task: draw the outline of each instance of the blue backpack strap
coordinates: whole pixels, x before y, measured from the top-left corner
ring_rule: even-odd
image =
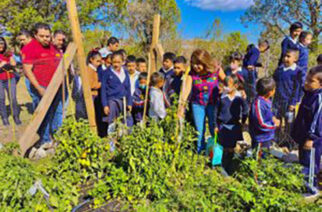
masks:
[[[314,115],[312,124],[311,125],[310,129],[310,133],[315,133],[316,127],[316,125],[318,121],[319,116],[322,111],[322,94],[319,94],[318,99],[318,104],[319,106],[316,114]]]

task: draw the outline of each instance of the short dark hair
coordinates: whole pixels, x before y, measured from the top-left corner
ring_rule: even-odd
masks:
[[[237,84],[239,88],[240,82],[240,81],[237,75],[236,74],[232,74],[228,76],[227,76],[224,81],[224,85],[227,86],[228,86],[229,79],[232,79],[233,80],[233,84],[236,85]]]
[[[155,86],[161,81],[159,80],[164,80],[164,75],[162,73],[158,72],[154,72],[151,76],[150,86],[151,84],[151,86]]]
[[[319,54],[317,58],[317,62],[318,64],[322,64],[322,54]]]
[[[37,34],[39,29],[43,29],[48,30],[51,32],[51,29],[49,25],[45,23],[37,23],[34,25],[33,34],[36,35]]]
[[[126,63],[136,63],[136,57],[133,55],[129,55],[126,60]]]
[[[108,47],[110,44],[115,45],[113,44],[119,43],[119,41],[115,36],[114,38],[113,36],[109,38],[107,42]]]
[[[177,57],[176,56],[174,53],[170,52],[166,52],[163,56],[163,61],[164,61],[168,59],[172,61],[173,62],[175,61],[173,60]]]
[[[54,37],[59,34],[65,35],[66,36],[65,30],[64,32],[62,29],[57,29],[59,30],[55,30],[53,34]]]
[[[302,43],[308,35],[312,35],[312,33],[308,31],[302,31],[299,37],[299,42],[301,42]]]
[[[7,43],[4,37],[0,37],[0,41],[3,41],[4,43],[4,50],[1,52],[0,53],[2,54],[6,52],[7,48]]]
[[[297,49],[290,48],[286,50],[286,54],[289,53],[294,53],[298,59],[299,57],[299,50]]]
[[[139,81],[143,79],[147,80],[148,74],[146,72],[142,72],[141,74],[140,72],[138,79]]]
[[[270,92],[274,90],[276,86],[276,84],[273,78],[271,77],[266,77],[259,79],[256,85],[256,90],[259,96],[265,96]]]
[[[98,50],[99,49],[96,49],[92,50],[88,53],[86,61],[87,65],[91,64],[90,63],[90,61],[93,57],[94,58],[98,56],[101,56]]]
[[[179,56],[174,59],[174,63],[180,63],[185,65],[187,63],[187,59],[183,56]]]
[[[19,31],[21,32],[18,33],[18,36],[25,35],[27,37],[31,37],[32,36],[30,31],[23,29]]]
[[[136,63],[146,63],[146,60],[144,58],[140,57],[141,58],[137,58]]]
[[[290,33],[291,33],[300,28],[301,29],[303,29],[303,24],[300,22],[295,22],[291,24],[290,29]]]
[[[317,65],[319,66],[316,66],[310,69],[308,73],[308,76],[312,76],[310,77],[316,76],[322,86],[322,65]]]
[[[230,58],[229,56],[230,61],[237,60],[238,61],[242,61],[243,59],[243,55],[239,52],[233,52],[230,56]]]
[[[123,54],[121,51],[117,51],[113,53],[111,57],[112,61],[114,57],[119,56],[121,57],[124,62],[124,59]]]

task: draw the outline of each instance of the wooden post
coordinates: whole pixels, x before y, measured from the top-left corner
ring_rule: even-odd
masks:
[[[88,79],[87,72],[86,59],[84,50],[82,37],[83,37],[81,32],[75,0],[66,0],[68,12],[68,14],[71,26],[73,37],[73,39],[77,46],[77,58],[80,69],[83,91],[86,107],[87,114],[90,126],[95,133],[96,133],[96,128],[95,111],[91,93],[90,85]]]
[[[144,107],[142,122],[143,120],[143,126],[145,126],[146,120],[147,108],[149,96],[149,87],[151,75],[151,62],[152,64],[151,57],[152,53],[150,52],[148,55],[148,69],[147,84],[145,96]]]
[[[158,58],[156,50],[156,46],[159,44],[160,26],[160,22],[161,18],[159,14],[155,14],[157,15],[154,15],[153,27],[152,36],[152,41],[150,49],[151,59],[152,63],[151,64],[151,69],[152,73],[156,71],[157,69],[158,62]]]
[[[64,56],[65,60],[62,59],[54,74],[48,87],[47,88],[45,93],[37,107],[34,113],[33,118],[30,123],[27,127],[22,135],[19,140],[19,143],[21,151],[21,155],[24,156],[27,150],[34,145],[36,141],[34,139],[41,124],[46,115],[48,110],[56,95],[64,79],[64,68],[69,67],[71,63],[76,52],[76,46],[74,43],[70,43],[68,47]]]

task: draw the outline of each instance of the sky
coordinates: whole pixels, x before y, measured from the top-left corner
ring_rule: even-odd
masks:
[[[252,5],[252,0],[177,0],[177,3],[180,9],[181,13],[181,21],[179,24],[179,31],[183,38],[187,39],[196,38],[204,38],[206,33],[207,29],[209,29],[215,18],[219,18],[221,22],[221,28],[224,35],[232,32],[239,31],[243,34],[245,34],[250,42],[256,42],[259,37],[260,31],[260,26],[255,24],[248,28],[247,28],[241,23],[240,18],[244,13],[246,9]]]

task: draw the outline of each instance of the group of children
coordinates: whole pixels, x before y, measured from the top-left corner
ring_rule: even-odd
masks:
[[[312,34],[306,31],[302,31],[302,23],[296,22],[290,26],[290,35],[285,38],[282,43],[281,59],[272,77],[258,79],[257,70],[261,65],[258,61],[261,54],[269,49],[269,41],[260,39],[258,46],[249,45],[245,56],[238,52],[231,53],[229,67],[224,71],[206,50],[197,49],[193,52],[190,61],[190,70],[185,57],[181,56],[176,57],[174,53],[168,52],[163,55],[162,68],[148,79],[146,62],[142,58],[136,59],[134,55],[126,56],[125,50],[107,49],[95,50],[90,53],[88,59],[91,87],[96,110],[98,123],[107,123],[103,132],[110,132],[110,128],[121,114],[126,114],[127,118],[126,124],[130,126],[141,122],[143,116],[146,90],[149,85],[148,110],[146,115],[158,121],[167,115],[166,108],[173,104],[175,96],[179,97],[179,117],[192,117],[192,121],[198,133],[197,144],[197,152],[202,153],[205,149],[206,120],[208,120],[209,133],[213,136],[218,132],[219,142],[224,148],[223,165],[225,169],[229,171],[237,141],[243,140],[243,125],[248,124],[248,129],[252,139],[252,148],[270,148],[273,142],[278,142],[282,139],[276,131],[286,127],[286,133],[299,144],[299,151],[300,161],[304,168],[307,175],[311,148],[315,147],[315,175],[320,171],[320,160],[322,148],[322,77],[321,54],[318,59],[319,65],[308,72],[308,47],[312,39]],[[117,38],[111,38],[107,46],[118,43]],[[296,110],[301,102],[298,112]]]

